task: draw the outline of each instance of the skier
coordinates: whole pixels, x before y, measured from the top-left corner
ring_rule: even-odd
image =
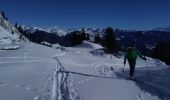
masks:
[[[136,62],[137,56],[138,56],[144,60],[147,60],[145,56],[141,55],[141,53],[137,50],[135,49],[135,45],[130,45],[132,46],[129,46],[126,53],[124,57],[124,66],[126,64],[126,60],[127,58],[130,68],[130,79],[133,80],[134,78],[134,74]]]

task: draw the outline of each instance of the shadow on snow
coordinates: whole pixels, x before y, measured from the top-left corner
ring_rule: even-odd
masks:
[[[149,69],[148,72],[146,70],[136,69],[136,73],[135,74],[136,80],[133,81],[140,87],[138,88],[142,89],[144,91],[149,93],[154,96],[158,96],[160,99],[165,100],[170,100],[170,68],[164,68],[166,69],[153,70]],[[129,70],[125,70],[127,71],[124,71],[124,73],[116,73],[116,76],[120,78],[127,79],[129,78]]]

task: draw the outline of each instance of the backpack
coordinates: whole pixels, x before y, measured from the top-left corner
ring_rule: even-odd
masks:
[[[126,59],[131,60],[136,60],[137,56],[137,51],[134,49],[130,49],[132,50],[128,50],[125,56]]]

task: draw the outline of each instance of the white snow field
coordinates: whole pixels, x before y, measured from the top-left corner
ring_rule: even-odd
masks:
[[[16,43],[21,48],[14,50],[0,50],[0,100],[170,100],[170,79],[169,81],[170,71],[169,66],[166,65],[158,60],[155,60],[151,58],[148,58],[146,68],[146,62],[140,59],[138,59],[136,71],[136,77],[137,81],[132,81],[127,79],[129,70],[128,65],[125,66],[125,70],[122,74],[123,64],[123,58],[117,58],[113,56],[102,54],[100,50],[101,46],[99,45],[88,42],[84,42],[82,45],[75,47],[65,47],[65,49],[56,49],[32,43]]]

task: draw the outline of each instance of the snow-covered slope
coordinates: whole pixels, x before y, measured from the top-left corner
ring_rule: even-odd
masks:
[[[0,96],[2,100],[170,100],[170,87],[169,74],[170,68],[166,65],[158,60],[150,58],[145,62],[138,58],[136,72],[135,76],[138,81],[126,80],[129,74],[128,72],[129,68],[126,64],[124,73],[122,73],[123,65],[123,58],[117,58],[113,56],[104,54],[102,55],[93,55],[91,51],[96,51],[94,50],[103,48],[99,45],[85,41],[83,44],[76,47],[65,47],[65,51],[59,48],[55,49],[31,43],[20,43],[20,50],[10,51],[0,51],[0,90]]]
[[[0,26],[2,27],[10,33],[17,33],[20,34],[18,32],[10,22],[5,20],[0,14]]]
[[[22,35],[22,34],[18,32],[18,31],[11,23],[7,21],[0,15],[0,49],[10,49],[11,47],[11,50],[13,45],[14,47],[15,49],[16,47],[16,45],[14,45],[16,42],[22,42],[20,41],[25,40],[27,39],[23,36]]]
[[[147,72],[146,63],[140,59],[138,60],[137,65],[136,78],[139,79],[139,82],[135,82],[127,80],[126,79],[128,76],[128,66],[125,67],[125,71],[122,75],[123,63],[123,57],[119,59],[113,56],[107,55],[96,55],[94,56],[89,52],[95,48],[84,48],[86,47],[91,47],[93,43],[89,43],[89,46],[87,46],[87,42],[81,46],[74,48],[69,48],[72,53],[68,52],[66,52],[60,53],[63,55],[56,55],[58,60],[59,58],[61,65],[59,66],[64,67],[63,72],[67,72],[69,73],[67,77],[63,79],[66,79],[70,81],[65,81],[65,83],[69,86],[65,89],[72,89],[71,93],[65,94],[67,95],[71,95],[72,100],[114,100],[112,99],[119,100],[157,100],[165,98],[169,98],[170,93],[169,88],[169,83],[166,76],[168,73],[164,71],[166,70],[170,70],[167,66],[162,63],[150,58],[148,58],[147,65],[149,72],[149,77]],[[167,84],[163,86],[160,85],[163,84]],[[160,77],[164,77],[161,80]],[[151,78],[151,81],[148,79]],[[156,73],[159,72],[160,70],[160,73]]]
[[[19,37],[15,34],[16,35],[13,35],[7,30],[0,26],[0,38],[2,45],[3,43],[5,44],[9,44],[13,41],[11,40],[17,40],[18,38]]]

